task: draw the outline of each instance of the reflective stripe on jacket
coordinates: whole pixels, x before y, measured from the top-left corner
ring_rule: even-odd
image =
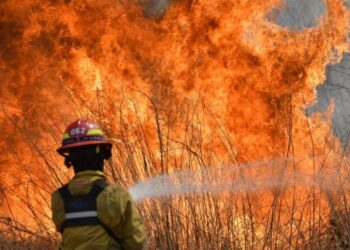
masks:
[[[97,204],[98,218],[122,240],[123,249],[130,250],[134,250],[142,249],[145,241],[145,235],[143,223],[140,217],[136,207],[129,193],[125,190],[119,187],[109,185],[101,192],[96,201]],[[85,250],[96,249],[103,250],[122,249],[119,243],[115,242],[106,232],[101,225],[92,226],[70,227],[65,229],[62,235],[62,240],[61,249],[68,250]],[[84,171],[75,175],[68,185],[68,189],[72,195],[80,195],[89,193],[94,183],[97,181],[105,178],[104,174],[99,171]],[[57,190],[52,194],[52,218],[59,231],[65,219],[64,202]]]

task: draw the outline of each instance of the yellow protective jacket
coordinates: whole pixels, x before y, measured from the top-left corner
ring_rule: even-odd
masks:
[[[66,250],[90,250],[94,249],[103,250],[115,250],[120,249],[133,250],[142,249],[145,241],[145,234],[142,220],[130,195],[127,191],[119,187],[108,185],[99,195],[96,201],[97,205],[98,217],[100,221],[110,228],[122,241],[122,246],[107,234],[104,228],[100,225],[75,227],[68,227],[63,230],[62,239],[61,249]],[[68,189],[72,195],[81,195],[89,193],[94,183],[97,181],[105,178],[104,174],[100,171],[83,171],[75,175],[68,185]],[[64,202],[57,189],[52,195],[52,218],[54,223],[59,231],[65,219]]]

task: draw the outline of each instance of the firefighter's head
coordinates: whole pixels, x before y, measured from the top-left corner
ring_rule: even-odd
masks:
[[[73,166],[75,173],[87,170],[98,170],[103,171],[104,160],[111,158],[111,151],[112,145],[107,141],[103,132],[99,126],[93,122],[88,120],[77,120],[68,126],[63,136],[62,142],[62,146],[57,150],[61,155],[65,157],[65,165],[68,167]]]

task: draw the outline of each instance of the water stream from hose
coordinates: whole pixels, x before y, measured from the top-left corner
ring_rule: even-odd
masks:
[[[216,194],[224,192],[255,192],[273,188],[281,188],[293,185],[303,186],[322,185],[328,185],[333,177],[328,176],[326,181],[319,176],[316,177],[309,174],[301,173],[302,172],[294,169],[292,172],[290,167],[293,162],[289,159],[275,159],[242,165],[228,165],[220,167],[210,167],[171,173],[149,178],[128,188],[128,190],[137,203],[145,199],[152,198],[159,198],[174,195],[180,195],[201,194],[205,193]]]

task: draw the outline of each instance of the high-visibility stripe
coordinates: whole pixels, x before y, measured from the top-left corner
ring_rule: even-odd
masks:
[[[70,135],[68,133],[64,133],[63,138],[63,140],[71,138],[70,137]]]
[[[95,129],[97,128],[93,129],[90,129],[87,134],[88,135],[103,135],[104,134],[102,130],[100,129]]]
[[[66,213],[65,215],[65,219],[73,219],[82,218],[93,217],[97,217],[97,211],[85,211],[83,212]]]

